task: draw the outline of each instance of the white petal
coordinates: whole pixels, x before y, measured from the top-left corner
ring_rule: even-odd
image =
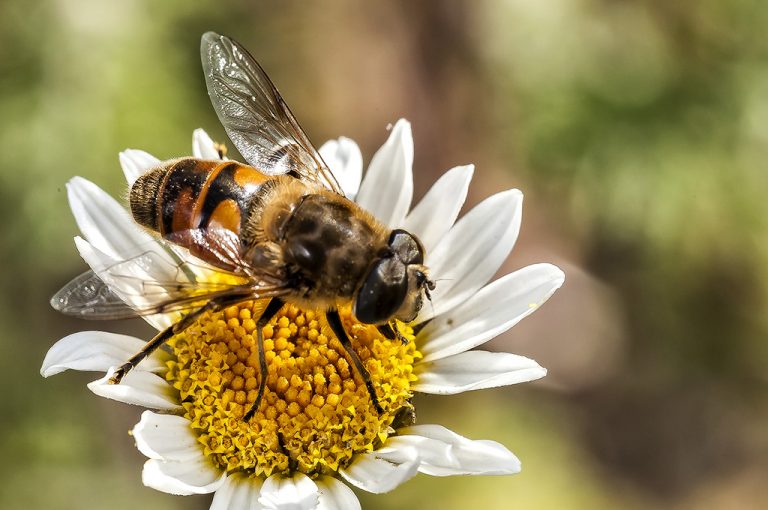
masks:
[[[425,248],[427,253],[431,252],[455,221],[465,200],[474,169],[473,164],[454,168],[445,173],[430,189],[424,197],[405,218],[402,228],[416,235]]]
[[[373,157],[357,196],[357,202],[364,208],[370,212],[384,224],[394,228],[400,226],[410,206],[413,192],[412,168],[413,162],[413,142],[410,123],[401,118],[394,127],[388,139]]]
[[[41,368],[41,376],[46,377],[57,374],[66,370],[97,371],[106,372],[110,367],[124,363],[144,346],[145,341],[129,336],[97,331],[84,331],[75,333],[61,339],[52,346],[47,353]],[[161,351],[157,351],[141,363],[142,370],[154,372],[164,371],[167,354]]]
[[[84,243],[76,237],[76,243],[83,256],[95,271],[103,270],[116,262],[127,261],[136,261],[131,266],[131,276],[150,281],[174,281],[180,273],[178,266],[182,260],[192,258],[186,250],[161,241],[138,226],[126,209],[96,185],[82,178],[74,177],[67,185],[70,202],[75,218],[88,243]],[[95,251],[103,256],[95,255],[93,263],[89,261],[83,252]],[[127,271],[128,265],[120,267],[121,271]]]
[[[161,161],[145,151],[132,149],[123,150],[119,155],[119,160],[127,181],[129,187],[142,175],[151,169],[155,168],[160,165]]]
[[[432,361],[472,349],[502,333],[532,313],[552,295],[564,283],[564,274],[558,267],[548,264],[535,264],[511,273],[489,284],[468,299],[449,311],[435,318],[420,331],[417,337],[417,342],[424,356],[423,361]]]
[[[264,507],[257,502],[262,484],[261,479],[248,477],[240,473],[235,473],[228,476],[226,480],[221,487],[217,489],[214,495],[210,510],[260,510]]]
[[[144,485],[166,493],[177,495],[208,494],[215,491],[224,483],[226,476],[225,472],[217,468],[201,455],[198,459],[181,462],[167,462],[151,459],[144,464],[142,479]]]
[[[290,478],[274,475],[269,477],[262,485],[259,502],[264,508],[272,510],[307,510],[316,509],[318,502],[318,489],[315,483],[308,477],[301,473],[296,473]]]
[[[192,151],[195,158],[201,159],[216,160],[220,159],[219,153],[214,142],[206,132],[203,129],[199,128],[194,130],[193,134]]]
[[[374,493],[382,493],[390,491],[411,478],[417,473],[419,465],[418,452],[412,447],[392,448],[386,446],[381,449],[361,455],[346,468],[340,470],[340,474],[350,483],[361,489]]]
[[[319,491],[319,502],[317,510],[361,510],[360,502],[352,490],[345,484],[337,479],[327,476],[323,476],[315,481]]]
[[[91,268],[95,272],[99,272],[106,268],[113,266],[119,259],[114,256],[106,254],[101,250],[85,239],[79,236],[75,236],[74,241],[77,249],[83,259]]]
[[[439,425],[418,425],[399,430],[398,432],[403,435],[391,438],[388,443],[407,445],[417,449],[421,459],[420,472],[434,476],[467,475],[506,475],[520,472],[520,463],[516,456],[505,447],[497,442],[484,440],[470,440]]]
[[[136,286],[141,286],[141,281],[165,282],[176,281],[184,277],[184,272],[179,270],[179,266],[184,259],[191,260],[191,256],[180,248],[170,245],[166,245],[153,238],[141,244],[133,246],[117,256],[109,254],[77,235],[74,241],[81,256],[89,265],[94,272],[100,273],[107,269],[111,271],[101,276],[116,275],[125,275],[137,281]],[[203,279],[205,268],[189,267],[196,270],[196,276],[197,280]],[[191,281],[185,277],[182,281]],[[121,267],[115,267],[118,262]]]
[[[104,253],[119,260],[125,254],[136,254],[136,247],[152,242],[152,237],[141,229],[134,221],[126,209],[100,188],[86,179],[76,177],[67,182],[67,188],[70,205],[77,224],[83,235],[92,245]]]
[[[531,381],[546,376],[546,370],[533,360],[522,356],[506,353],[494,353],[483,351],[468,351],[431,362],[419,363],[416,368],[418,379],[412,390],[424,393],[443,394],[455,394],[467,391],[490,388]]]
[[[522,211],[522,193],[517,190],[509,190],[492,196],[480,203],[457,222],[431,253],[427,253],[425,264],[430,270],[430,276],[436,283],[436,288],[432,293],[432,307],[427,302],[416,321],[421,322],[433,316],[440,315],[466,300],[490,280],[511,251],[519,233]]]
[[[179,255],[139,227],[124,208],[97,186],[84,179],[75,177],[67,185],[70,202],[76,220],[88,243],[84,243],[76,238],[76,243],[83,257],[95,271],[103,270],[116,262],[125,261],[136,261],[129,266],[133,271],[129,274],[135,278],[139,286],[141,280],[154,281],[173,281],[179,273],[178,269]],[[85,254],[96,250],[92,260]],[[127,270],[127,265],[121,267],[121,271]],[[96,262],[102,262],[100,267]]]
[[[413,448],[416,452],[419,458],[419,465],[442,465],[449,461],[456,462],[451,451],[451,445],[415,435],[400,435],[387,439],[386,447],[401,449]],[[399,429],[397,434],[406,434],[403,429]]]
[[[164,261],[165,254],[159,253],[160,247],[153,242],[144,246],[149,254],[150,245],[154,245],[158,248],[155,251],[157,264],[146,264],[147,258],[129,260],[122,263],[120,273],[131,277],[117,280],[112,278],[105,281],[116,294],[127,304],[136,308],[149,304],[148,299],[144,297],[143,282],[148,281],[162,282],[175,281],[176,272],[169,273],[169,268],[174,267],[172,263]],[[82,238],[76,236],[75,241],[76,247],[84,260],[94,271],[99,272],[107,268],[115,268],[119,261],[99,250]],[[181,313],[175,312],[161,315],[143,316],[145,320],[159,330],[165,329],[180,319]],[[155,302],[159,301],[159,297],[155,297]]]
[[[203,456],[203,447],[198,441],[191,428],[189,420],[181,416],[169,414],[160,414],[149,411],[143,411],[140,422],[135,425],[132,431],[138,449],[146,456],[152,459],[167,461],[186,461],[195,459]]]
[[[346,197],[354,201],[360,186],[363,165],[361,152],[358,146],[352,139],[341,137],[336,140],[331,140],[325,143],[319,150],[321,156],[331,170],[342,189]]]
[[[178,395],[175,389],[166,382],[164,378],[155,374],[136,368],[129,372],[122,380],[120,384],[109,384],[109,378],[114,374],[114,369],[110,369],[104,378],[92,382],[87,385],[92,392],[100,396],[125,403],[147,407],[153,409],[171,411],[179,411],[183,409],[178,403]]]

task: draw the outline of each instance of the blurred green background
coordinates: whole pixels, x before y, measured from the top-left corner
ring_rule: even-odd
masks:
[[[46,351],[60,337],[79,330],[101,328],[149,337],[151,329],[141,322],[94,324],[58,316],[47,304],[50,294],[84,268],[71,241],[77,230],[68,209],[64,184],[73,174],[86,177],[118,196],[126,193],[116,154],[125,147],[142,148],[163,159],[190,153],[191,130],[202,126],[218,140],[225,138],[206,96],[198,52],[200,34],[212,29],[238,39],[258,57],[316,144],[344,134],[357,140],[367,161],[386,137],[385,125],[403,116],[414,124],[416,197],[445,169],[472,161],[477,167],[467,207],[496,191],[519,186],[527,195],[521,236],[504,272],[537,261],[555,262],[567,272],[566,286],[542,309],[489,346],[534,357],[551,372],[542,382],[452,397],[416,398],[420,423],[441,423],[466,436],[499,440],[521,457],[524,471],[515,477],[439,479],[421,475],[387,496],[360,495],[365,508],[653,508],[698,509],[763,508],[768,498],[768,376],[768,235],[768,171],[768,6],[761,1],[561,0],[351,2],[82,0],[1,0],[0,5],[0,209],[2,215],[0,301],[0,384],[5,390],[0,421],[0,508],[206,509],[211,496],[176,498],[141,486],[141,457],[128,434],[141,410],[94,397],[84,386],[95,375],[70,372],[45,381],[37,373]]]

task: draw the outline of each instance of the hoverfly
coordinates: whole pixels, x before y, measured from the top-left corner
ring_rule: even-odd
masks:
[[[159,333],[115,372],[109,382],[117,385],[130,370],[175,334],[189,327],[203,314],[249,300],[270,299],[257,323],[260,384],[257,398],[245,416],[246,421],[258,410],[267,382],[262,329],[288,300],[298,306],[325,310],[327,321],[364,381],[375,409],[383,412],[369,375],[353,348],[338,313],[338,307],[351,303],[354,317],[361,323],[376,325],[386,338],[404,340],[394,321],[413,321],[434,286],[424,265],[424,248],[415,236],[401,229],[391,230],[345,196],[334,177],[261,67],[239,43],[210,31],[202,37],[201,56],[209,97],[228,135],[249,165],[227,160],[177,159],[164,162],[139,177],[129,191],[130,210],[136,222],[155,234],[171,255],[180,249],[194,256],[221,278],[205,281],[194,278],[199,266],[176,257],[178,277],[166,282],[140,282],[131,267],[169,262],[151,251],[77,277],[51,299],[52,306],[63,313],[91,319],[109,319],[177,312],[186,313],[177,322]],[[127,306],[122,297],[133,292],[142,304]]]

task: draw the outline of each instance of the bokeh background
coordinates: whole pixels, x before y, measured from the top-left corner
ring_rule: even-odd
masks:
[[[521,457],[524,471],[515,477],[439,479],[420,475],[390,495],[361,495],[365,508],[763,509],[768,499],[768,338],[768,172],[768,6],[759,0],[695,1],[630,0],[307,2],[291,1],[1,0],[0,5],[0,255],[0,389],[0,508],[205,509],[211,497],[173,497],[141,486],[141,457],[128,434],[141,410],[94,397],[84,386],[95,375],[69,372],[44,381],[37,372],[47,349],[64,334],[96,327],[150,337],[151,329],[140,321],[96,325],[59,316],[47,306],[50,294],[84,268],[71,241],[77,230],[68,209],[64,184],[73,174],[87,177],[118,196],[126,193],[116,154],[125,147],[142,148],[164,159],[189,153],[192,129],[202,126],[220,141],[225,138],[207,98],[197,52],[201,33],[212,29],[239,39],[262,63],[316,143],[345,134],[357,140],[367,161],[387,136],[386,125],[404,116],[414,124],[416,198],[447,168],[473,161],[477,166],[466,207],[496,191],[516,186],[526,193],[522,234],[504,272],[541,260],[556,263],[567,272],[566,285],[543,308],[491,344],[491,348],[526,354],[550,369],[548,378],[536,383],[451,397],[416,398],[420,423],[440,422],[466,436],[499,440]]]

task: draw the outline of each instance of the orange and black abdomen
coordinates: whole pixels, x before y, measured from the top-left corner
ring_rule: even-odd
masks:
[[[130,189],[130,205],[133,216],[138,223],[157,232],[163,237],[189,230],[202,229],[225,228],[239,236],[247,215],[248,206],[262,185],[269,177],[248,166],[232,161],[214,161],[184,158],[172,161],[139,177]],[[194,246],[187,246],[195,252]]]

